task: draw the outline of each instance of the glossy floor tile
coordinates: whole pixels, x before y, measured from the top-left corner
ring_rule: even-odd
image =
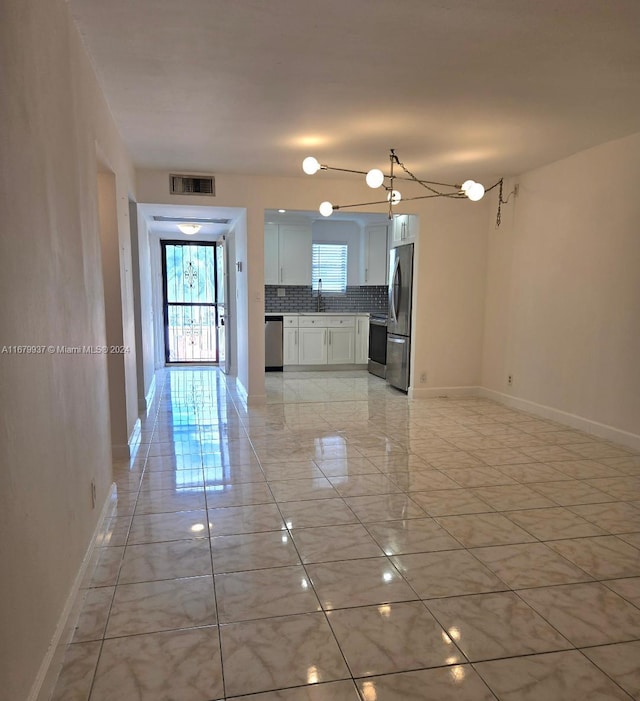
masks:
[[[156,394],[141,427],[139,444],[131,460],[113,464],[117,496],[97,538],[90,567],[78,598],[76,624],[51,701],[507,701],[640,699],[640,453],[478,397],[410,399],[365,372],[268,373],[266,406],[246,408],[230,382],[214,368],[173,368],[158,372]]]
[[[560,652],[479,663],[473,666],[501,701],[538,701],[542,699],[556,699],[564,701],[629,701],[631,697],[612,679],[577,651],[565,651]]]

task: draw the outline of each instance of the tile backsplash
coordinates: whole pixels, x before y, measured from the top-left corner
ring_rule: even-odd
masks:
[[[388,288],[384,286],[352,286],[347,288],[346,295],[330,296],[323,296],[322,312],[386,312],[388,307]],[[310,286],[297,286],[265,285],[265,312],[316,312],[318,308],[317,296],[313,294]],[[278,289],[285,291],[285,296],[278,296]]]

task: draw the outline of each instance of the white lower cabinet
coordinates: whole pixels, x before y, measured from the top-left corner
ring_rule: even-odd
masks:
[[[283,316],[283,365],[288,366],[298,365],[302,366],[367,364],[368,355],[368,315],[349,315],[301,314],[300,316],[288,315]]]
[[[355,361],[355,336],[353,327],[345,328],[327,328],[327,364],[353,364]]]
[[[355,364],[368,364],[369,329],[369,315],[359,315],[356,317],[355,340]]]
[[[305,314],[299,316],[298,357],[299,365],[353,364],[355,360],[355,317],[348,315]]]
[[[299,365],[299,328],[283,328],[283,365]]]
[[[314,365],[327,364],[327,328],[317,327],[301,327],[299,330],[299,364],[304,365]]]
[[[298,317],[291,315],[283,316],[283,365],[299,365],[299,340]]]

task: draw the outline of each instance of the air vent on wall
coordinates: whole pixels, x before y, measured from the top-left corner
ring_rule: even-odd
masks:
[[[204,195],[215,196],[215,180],[213,176],[182,175],[178,174],[170,174],[170,194],[195,195]]]
[[[159,222],[192,223],[209,224],[228,225],[232,220],[228,218],[212,218],[190,217],[171,217],[159,215],[153,215],[153,220]]]

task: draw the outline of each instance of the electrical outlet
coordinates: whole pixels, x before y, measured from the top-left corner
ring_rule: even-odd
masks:
[[[427,374],[428,373],[424,372],[420,375],[420,384],[426,384],[427,380]]]
[[[507,379],[508,385],[512,385],[513,383],[513,375],[509,374],[508,377],[508,381]]]
[[[95,480],[91,480],[91,503],[92,509],[95,509],[97,497]]]

